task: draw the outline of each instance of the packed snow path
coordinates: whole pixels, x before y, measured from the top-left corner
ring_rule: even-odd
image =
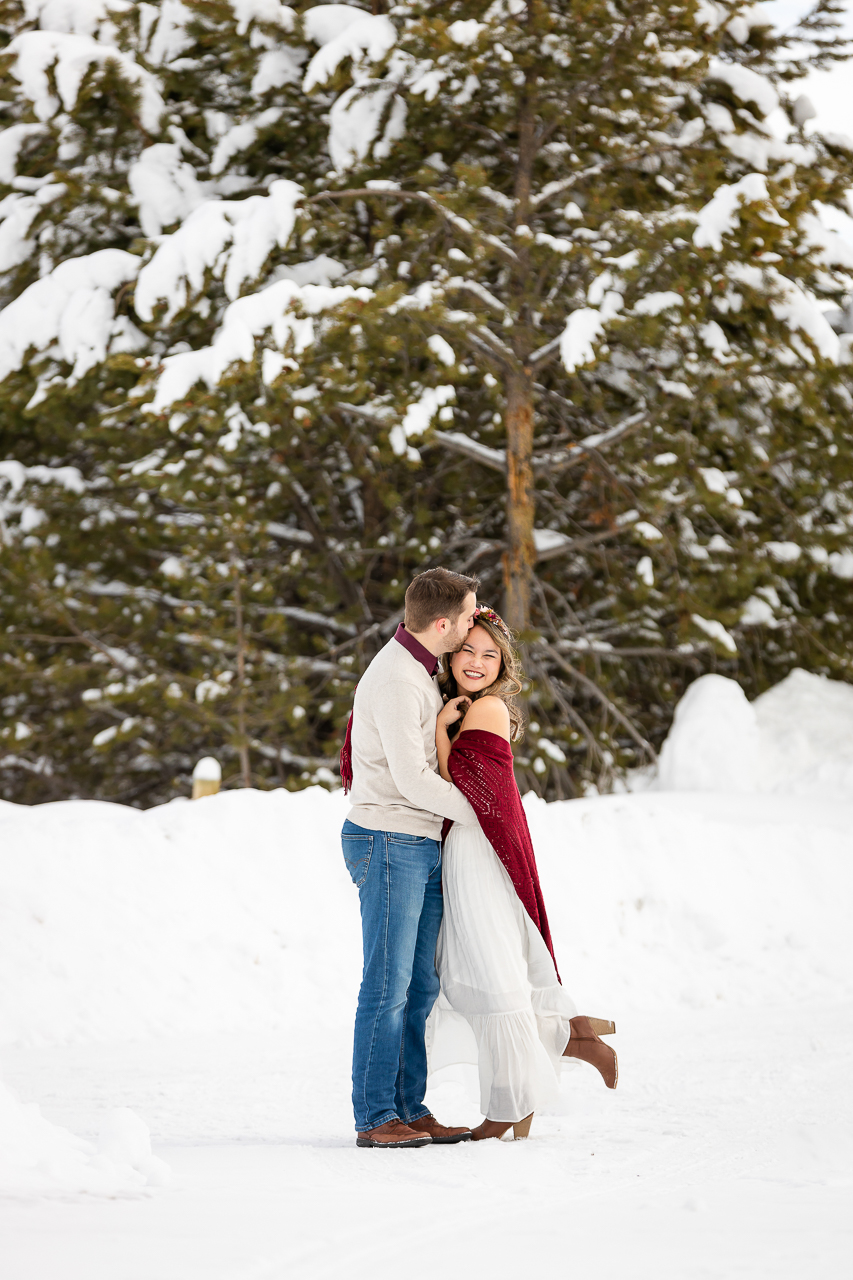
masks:
[[[844,1272],[853,1244],[850,1214],[852,1113],[848,1084],[853,1068],[853,1004],[844,1006],[702,1011],[619,1017],[620,1087],[611,1095],[583,1063],[564,1073],[565,1115],[537,1118],[528,1143],[495,1142],[408,1152],[370,1152],[354,1148],[346,1089],[349,1052],[348,1033],[195,1038],[55,1049],[2,1051],[0,1065],[8,1083],[41,1101],[48,1117],[83,1133],[98,1107],[127,1104],[149,1120],[158,1152],[175,1171],[172,1188],[111,1199],[93,1197],[6,1201],[0,1210],[5,1274],[24,1280],[282,1280],[286,1277],[455,1277],[577,1274],[583,1265],[600,1277],[651,1280],[809,1279]],[[476,1121],[478,1109],[459,1085],[444,1085],[429,1098],[440,1118]]]

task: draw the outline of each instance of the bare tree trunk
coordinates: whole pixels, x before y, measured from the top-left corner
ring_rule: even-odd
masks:
[[[522,366],[506,376],[507,495],[506,499],[508,548],[503,560],[506,620],[513,629],[524,632],[530,628],[535,552],[533,534],[535,515],[535,489],[532,462],[534,434],[533,375],[524,366],[525,355],[530,349],[529,319],[526,295],[529,284],[529,256],[524,240],[517,241],[518,260],[512,275],[512,289],[515,317],[514,350]],[[526,85],[518,113],[518,155],[514,194],[515,198],[514,219],[516,226],[526,224],[529,215],[533,167],[536,150],[534,105]]]
[[[508,547],[503,559],[506,601],[505,606],[507,623],[515,630],[524,632],[529,629],[535,554],[533,534],[535,514],[534,476],[532,462],[534,423],[532,377],[521,372],[509,375],[507,381],[506,435],[507,439],[507,517]]]
[[[238,693],[237,705],[238,739],[237,745],[243,783],[243,787],[251,787],[251,775],[246,727],[245,705],[246,701],[245,672],[245,635],[243,617],[241,581],[239,568],[236,562],[232,562],[234,578],[237,639],[237,671]]]

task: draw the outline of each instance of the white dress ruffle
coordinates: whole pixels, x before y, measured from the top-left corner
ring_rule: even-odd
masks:
[[[426,1028],[430,1074],[455,1063],[469,1062],[478,1065],[482,1113],[493,1121],[514,1122],[551,1104],[558,1092],[562,1055],[571,1035],[569,1021],[578,1011],[558,980],[552,957],[540,933],[521,904],[507,872],[479,826],[455,825],[448,836],[443,853],[444,912],[435,961],[442,989]]]

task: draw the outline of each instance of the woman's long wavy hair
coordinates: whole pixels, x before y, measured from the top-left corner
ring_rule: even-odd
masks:
[[[513,647],[511,638],[486,617],[478,616],[474,625],[482,627],[494,641],[501,655],[501,663],[497,679],[488,687],[468,696],[474,700],[490,695],[498,696],[508,708],[510,720],[510,739],[517,743],[523,737],[524,727],[521,713],[514,698],[522,689],[523,674],[517,654]],[[440,660],[438,683],[445,701],[458,695],[460,691],[450,667],[451,654],[444,654]],[[449,736],[453,737],[462,725],[462,720],[449,727]]]

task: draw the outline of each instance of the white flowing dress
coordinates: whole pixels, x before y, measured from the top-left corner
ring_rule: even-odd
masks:
[[[479,825],[454,825],[443,848],[444,915],[437,946],[436,965],[442,989],[426,1027],[430,1074],[454,1063],[469,1062],[478,1065],[482,1113],[492,1121],[515,1122],[553,1103],[558,1091],[563,1052],[571,1036],[569,1022],[578,1010],[559,982],[552,957],[539,931],[520,902],[507,872]]]

